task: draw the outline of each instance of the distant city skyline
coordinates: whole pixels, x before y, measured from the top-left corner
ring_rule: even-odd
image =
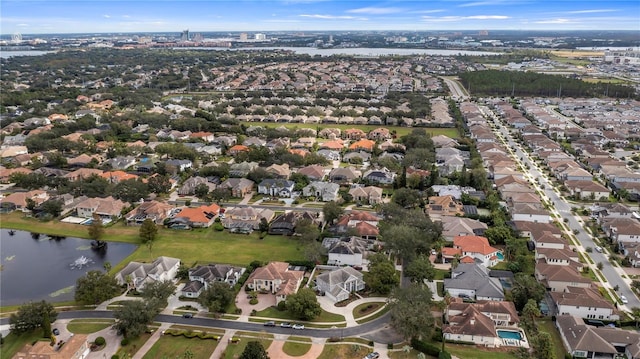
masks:
[[[14,33],[31,34],[67,33],[179,32],[187,28],[192,32],[239,31],[255,32],[280,31],[406,30],[411,31],[454,30],[635,30],[640,32],[640,1],[581,1],[569,0],[547,1],[507,0],[426,0],[422,1],[394,0],[381,1],[295,0],[264,1],[254,0],[219,1],[215,0],[186,1],[168,0],[73,0],[61,1],[3,0],[0,4],[0,33],[7,36]]]

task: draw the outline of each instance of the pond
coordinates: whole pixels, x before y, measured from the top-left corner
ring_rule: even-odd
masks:
[[[98,251],[92,249],[90,240],[70,237],[50,237],[44,234],[38,235],[23,231],[13,231],[3,228],[0,232],[0,306],[17,305],[30,301],[46,300],[50,302],[57,302],[73,300],[76,280],[91,270],[103,270],[104,263],[108,262],[114,267],[133,252],[138,246],[126,243],[109,242],[106,250]]]

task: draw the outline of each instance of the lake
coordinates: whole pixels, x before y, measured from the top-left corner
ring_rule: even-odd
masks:
[[[452,56],[463,55],[484,56],[482,55],[491,56],[499,55],[502,53],[483,51],[461,50],[433,49],[393,48],[337,48],[325,49],[310,47],[248,47],[232,48],[210,47],[185,47],[181,48],[173,48],[177,50],[183,49],[196,50],[227,51],[266,51],[283,50],[292,51],[298,54],[306,54],[312,56],[318,55],[322,56],[345,55],[360,57],[374,57],[383,56],[402,55],[406,56],[411,55]]]
[[[10,229],[1,229],[0,236],[0,306],[17,305],[30,301],[46,300],[50,302],[57,302],[73,300],[76,280],[90,270],[103,270],[104,263],[108,262],[115,266],[133,252],[138,246],[126,243],[109,242],[106,251],[100,252],[92,250],[90,240],[68,237],[61,239],[51,239],[46,235],[41,235],[37,238],[33,237],[30,232],[16,231],[14,235],[10,235]],[[89,262],[81,268],[72,268],[71,264],[78,260],[83,255]]]
[[[39,56],[55,52],[56,51],[50,51],[30,50],[21,50],[17,51],[0,51],[0,58],[8,58],[18,56]]]

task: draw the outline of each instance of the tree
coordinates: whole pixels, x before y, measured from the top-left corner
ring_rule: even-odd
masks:
[[[149,196],[149,188],[148,184],[144,182],[140,179],[127,179],[120,182],[113,187],[113,196],[123,201],[131,203],[138,202]]]
[[[113,311],[113,315],[116,320],[113,326],[114,329],[122,334],[126,338],[136,338],[147,330],[147,326],[153,319],[157,313],[155,308],[150,308],[144,301],[134,300],[129,301],[124,301],[121,306]]]
[[[394,193],[392,199],[395,203],[404,208],[410,208],[418,206],[424,203],[421,196],[419,191],[413,189],[405,188],[398,188]]]
[[[139,230],[139,236],[143,244],[145,244],[148,248],[152,257],[152,247],[157,236],[158,229],[155,223],[151,219],[147,218],[143,222]]]
[[[484,236],[488,239],[491,244],[506,244],[509,240],[513,239],[512,231],[506,226],[495,226],[489,228],[484,232]]]
[[[209,193],[209,188],[205,183],[201,183],[197,185],[194,190],[194,193],[197,198],[202,199],[206,198]]]
[[[148,301],[152,299],[156,299],[160,309],[161,308],[166,307],[168,303],[167,301],[170,296],[175,293],[176,288],[172,281],[167,280],[165,281],[154,281],[145,285],[141,293],[142,298]]]
[[[535,318],[540,316],[541,314],[540,310],[537,303],[534,299],[529,299],[522,310],[522,318],[523,326],[531,333],[537,332],[537,328],[535,326]]]
[[[262,344],[258,341],[249,341],[243,352],[239,358],[240,359],[270,359],[265,349]]]
[[[307,218],[303,218],[298,220],[296,224],[294,232],[301,240],[307,242],[311,241],[315,241],[319,238],[320,234],[320,230],[316,224],[311,220]]]
[[[52,334],[51,325],[50,315],[48,311],[44,311],[43,314],[42,324],[43,338],[51,338]]]
[[[367,284],[374,292],[385,295],[391,292],[399,283],[399,276],[392,261],[387,259],[383,254],[378,253],[370,258],[369,271],[364,273],[364,279]]]
[[[269,224],[266,218],[262,217],[259,223],[259,231],[264,233],[268,232],[269,228]]]
[[[429,288],[425,286],[415,283],[411,283],[407,288],[398,287],[394,288],[388,300],[391,319],[391,324],[398,333],[402,335],[405,340],[420,336],[428,338],[430,337],[434,327],[434,319],[430,310],[432,294]]]
[[[313,290],[309,288],[302,288],[296,293],[288,296],[286,300],[286,309],[294,316],[303,320],[311,320],[318,316],[322,311],[315,294]]]
[[[635,325],[637,329],[640,321],[640,307],[634,307],[632,308],[631,309],[631,314],[634,320],[635,320]]]
[[[16,313],[11,314],[9,322],[10,322],[10,329],[12,333],[19,334],[32,331],[33,330],[42,327],[44,319],[48,314],[49,321],[54,322],[57,318],[57,313],[53,305],[43,300],[39,302],[30,302],[19,307]]]
[[[534,350],[536,359],[551,359],[555,358],[555,354],[553,350],[552,343],[551,335],[546,332],[540,332],[534,339]]]
[[[308,241],[305,245],[303,249],[305,258],[310,261],[318,263],[323,257],[327,255],[327,248],[323,246],[321,242],[314,240]]]
[[[380,234],[385,243],[385,248],[392,250],[400,257],[405,265],[411,262],[418,254],[426,254],[433,243],[433,239],[429,238],[418,228],[402,224],[400,225],[396,225],[382,226],[381,232]]]
[[[232,303],[235,298],[235,292],[227,283],[215,281],[217,282],[210,283],[207,288],[202,292],[198,298],[198,303],[207,308],[211,312],[217,313],[224,312],[228,305]]]
[[[103,237],[104,233],[104,229],[102,220],[100,216],[96,213],[94,213],[92,217],[92,221],[88,228],[88,233],[90,239],[98,241]]]
[[[516,273],[514,277],[514,282],[512,290],[513,300],[517,310],[522,310],[530,298],[536,302],[540,302],[543,298],[546,292],[546,288],[532,276],[522,273]]]
[[[150,177],[149,177],[147,182],[148,186],[150,192],[158,194],[164,193],[168,193],[171,189],[171,184],[168,175],[155,175]]]
[[[323,211],[324,219],[327,224],[331,224],[343,214],[344,212],[343,208],[338,205],[335,201],[331,201],[326,203],[323,207]]]
[[[425,280],[433,280],[435,277],[436,271],[428,256],[420,254],[418,257],[408,264],[404,272],[405,276],[409,278],[414,282],[419,283],[424,283]]]
[[[48,214],[55,218],[56,217],[60,216],[62,212],[63,205],[62,201],[58,200],[48,200],[41,205],[41,208],[43,212]]]
[[[115,278],[99,270],[94,270],[87,272],[86,276],[79,277],[76,282],[75,299],[78,302],[95,305],[114,297],[119,294],[120,288]]]

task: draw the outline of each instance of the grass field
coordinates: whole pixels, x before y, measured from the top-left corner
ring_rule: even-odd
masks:
[[[143,333],[138,337],[129,341],[129,343],[127,346],[121,347],[118,350],[117,355],[121,358],[129,357],[133,357],[135,354],[144,344],[152,335],[148,333]]]
[[[353,309],[353,315],[355,319],[357,319],[363,317],[372,313],[376,311],[386,303],[384,302],[374,302],[370,303],[364,303],[357,306]]]
[[[67,325],[67,329],[71,332],[75,334],[91,334],[111,326],[114,322],[113,320],[85,319],[74,319]]]
[[[604,56],[604,52],[600,51],[577,50],[552,50],[548,51],[553,55],[560,57],[570,58],[587,57],[595,57]]]
[[[564,358],[565,352],[560,335],[558,331],[554,326],[553,322],[550,319],[546,318],[544,319],[540,319],[535,321],[540,332],[546,332],[550,334],[552,340],[553,346],[554,351],[556,358]],[[531,338],[528,339],[531,341]]]
[[[186,263],[201,262],[205,263],[212,262],[225,263],[237,265],[247,265],[255,260],[263,261],[286,260],[301,260],[305,258],[297,240],[283,236],[267,236],[264,240],[260,240],[257,232],[249,235],[233,234],[226,231],[218,232],[211,229],[199,229],[188,231],[174,230],[159,228],[158,236],[150,252],[146,246],[140,246],[128,257],[119,264],[114,264],[111,272],[115,273],[131,261],[148,262],[160,256],[169,256],[182,259]],[[88,235],[86,226],[62,223],[58,221],[44,222],[25,217],[20,213],[0,214],[0,227],[63,236],[86,238]],[[121,223],[106,227],[104,240],[139,244],[139,227],[128,227]]]
[[[283,346],[282,351],[288,355],[293,356],[302,356],[310,350],[311,346],[311,342],[310,338],[302,337],[298,337],[291,336],[287,340]]]
[[[257,312],[256,316],[259,317],[273,318],[293,321],[297,321],[297,319],[291,316],[288,311],[280,311],[274,307],[270,307],[258,312]],[[338,314],[327,312],[323,310],[321,314],[310,322],[325,322],[329,323],[334,322],[344,322],[345,320],[344,316]]]
[[[389,353],[389,358],[394,359],[417,359],[420,352],[413,349],[411,349],[408,353],[404,352],[404,350],[397,351],[393,351]],[[436,357],[428,356],[430,355],[425,355],[424,359],[436,359]]]
[[[397,137],[400,137],[408,134],[416,128],[396,126],[374,125],[361,125],[339,124],[315,124],[311,123],[307,124],[297,123],[284,123],[262,122],[240,122],[247,126],[262,126],[268,128],[285,127],[292,130],[310,128],[318,131],[319,133],[322,129],[329,128],[337,128],[343,131],[345,130],[354,128],[363,130],[364,132],[368,132],[377,128],[383,127],[395,132]],[[459,138],[459,134],[455,128],[424,128],[428,134],[432,136],[443,135],[453,138]]]
[[[245,338],[243,336],[238,343],[229,343],[224,352],[222,358],[227,359],[236,359],[240,357],[246,346],[249,341],[259,341],[265,349],[265,350],[271,345],[272,339]]]
[[[143,359],[168,358],[178,358],[209,359],[218,343],[217,341],[211,339],[189,338],[182,336],[178,336],[164,335],[157,341],[145,355]],[[189,351],[192,355],[190,356],[187,354]]]
[[[325,345],[323,350],[321,354],[317,359],[333,359],[337,358],[346,359],[361,359],[366,355],[371,352],[370,348],[356,344],[329,344]]]
[[[476,346],[469,345],[451,344],[446,344],[445,350],[461,359],[511,359],[514,357],[512,353],[508,352],[500,351],[495,351],[487,350],[483,348]]]

